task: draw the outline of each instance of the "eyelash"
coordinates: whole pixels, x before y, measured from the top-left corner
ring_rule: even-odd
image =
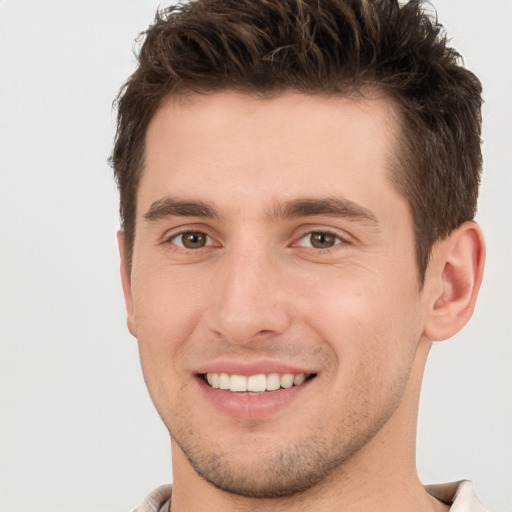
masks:
[[[335,250],[337,246],[348,244],[350,243],[347,239],[341,236],[337,233],[333,231],[326,229],[314,229],[306,232],[300,236],[297,240],[292,246],[297,246],[306,248],[306,249],[324,253],[330,251]],[[331,246],[323,248],[318,247],[314,247],[311,243],[311,239],[313,235],[321,235],[329,237],[333,237],[335,243]],[[300,242],[305,239],[309,239],[311,245],[306,245]]]
[[[173,234],[164,238],[164,243],[165,243],[185,251],[196,252],[200,249],[208,248],[214,245],[213,238],[209,235],[203,230],[199,229],[187,229]],[[197,248],[190,248],[186,247],[183,243],[183,236],[188,234],[192,234],[203,235],[207,238],[204,246]],[[176,240],[181,238],[181,243],[177,243]]]
[[[290,247],[301,247],[316,253],[326,253],[330,251],[335,250],[337,246],[350,244],[350,241],[331,230],[325,229],[312,229],[305,232],[290,245]],[[185,251],[188,253],[196,253],[201,249],[207,249],[215,245],[214,240],[210,235],[203,230],[199,229],[189,229],[178,232],[164,238],[163,242],[171,246],[174,250]],[[186,247],[183,242],[183,236],[188,234],[204,235],[206,238],[205,245],[194,248]],[[310,239],[315,235],[320,235],[334,238],[334,245],[327,247],[314,247]],[[305,244],[302,240],[309,238],[309,245]],[[181,238],[181,243],[176,242]],[[216,245],[220,247],[220,243]]]

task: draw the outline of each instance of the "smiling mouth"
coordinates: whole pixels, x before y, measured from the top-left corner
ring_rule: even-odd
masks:
[[[210,387],[235,393],[259,394],[262,393],[276,391],[280,389],[288,389],[294,386],[299,386],[316,376],[316,374],[281,374],[277,373],[263,374],[259,374],[247,376],[223,373],[207,373],[202,375],[203,379]]]

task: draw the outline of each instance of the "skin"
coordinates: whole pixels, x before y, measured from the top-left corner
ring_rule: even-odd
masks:
[[[435,247],[423,287],[418,281],[411,216],[406,200],[393,188],[389,176],[395,158],[394,141],[401,135],[392,103],[383,98],[331,98],[287,92],[266,100],[230,91],[168,99],[156,114],[147,132],[145,165],[139,187],[132,268],[125,266],[123,234],[119,235],[129,330],[138,340],[144,376],[156,407],[171,435],[174,483],[172,511],[257,510],[431,511],[448,509],[425,492],[417,477],[415,466],[415,435],[418,400],[424,366],[432,340],[441,340],[457,332],[471,316],[482,273],[484,253],[482,236],[476,223],[466,223]],[[249,364],[259,368],[272,364],[285,364],[315,376],[297,393],[267,414],[249,406],[236,414],[219,409],[204,393],[205,385],[199,374],[214,365],[235,368]],[[196,248],[184,248],[183,232],[203,233],[205,244]],[[327,233],[331,248],[312,247],[311,233]],[[313,212],[303,209],[304,198],[316,207]]]

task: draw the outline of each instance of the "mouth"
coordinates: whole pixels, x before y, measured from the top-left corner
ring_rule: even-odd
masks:
[[[272,373],[266,374],[262,373],[248,376],[224,373],[207,373],[200,375],[207,385],[214,389],[218,389],[237,394],[254,395],[273,392],[282,389],[288,389],[296,386],[300,386],[306,382],[314,378],[317,374],[310,374],[300,373],[296,374],[286,373],[282,374],[278,373]]]

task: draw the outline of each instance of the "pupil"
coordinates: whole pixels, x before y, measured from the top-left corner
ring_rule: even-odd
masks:
[[[186,233],[182,236],[183,245],[187,248],[191,248],[192,249],[204,247],[206,242],[206,237],[204,233],[196,232],[190,232]]]
[[[319,232],[311,234],[311,243],[313,247],[318,248],[328,248],[333,246],[335,242],[335,236],[327,233],[322,233]]]

